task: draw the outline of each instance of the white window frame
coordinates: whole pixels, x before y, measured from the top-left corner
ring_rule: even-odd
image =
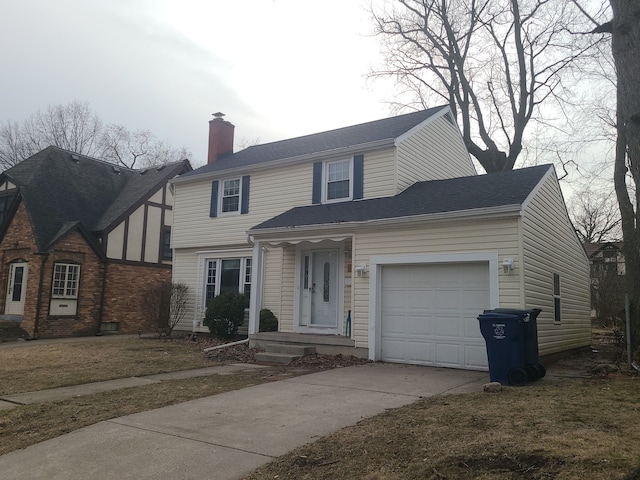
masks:
[[[328,161],[324,162],[323,166],[322,185],[322,203],[334,203],[348,201],[353,199],[354,169],[353,157],[348,159],[344,159]],[[349,167],[349,175],[348,179],[349,183],[349,193],[347,197],[343,197],[332,199],[328,199],[329,169],[331,165],[340,164],[343,163],[347,163]]]
[[[54,266],[52,284],[52,298],[78,299],[80,279],[80,264],[57,262]],[[64,267],[64,278],[56,278],[58,271],[58,267]],[[70,270],[75,270],[75,278],[70,279],[69,276]],[[60,290],[62,287],[63,294],[56,293],[56,290]],[[74,293],[67,293],[71,290],[76,292]],[[59,282],[63,282],[61,286]]]
[[[238,286],[238,293],[245,294],[247,284],[251,295],[251,284],[252,256],[247,257],[230,257],[208,258],[204,258],[204,276],[202,280],[203,284],[202,297],[202,301],[203,311],[206,310],[208,300],[207,297],[208,285],[214,285],[214,297],[220,294],[222,267],[222,262],[232,260],[240,260],[240,270]],[[215,274],[214,283],[209,283],[209,268],[212,262],[215,262]]]
[[[220,184],[218,196],[218,213],[220,216],[233,215],[238,215],[241,213],[242,205],[242,177],[236,177],[232,178],[228,178],[220,180]],[[223,211],[224,202],[224,198],[235,197],[236,195],[230,196],[232,195],[225,196],[225,182],[231,182],[236,180],[238,183],[238,207],[236,210],[228,211],[227,212]]]

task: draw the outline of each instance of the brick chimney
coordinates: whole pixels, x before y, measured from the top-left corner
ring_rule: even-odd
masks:
[[[215,118],[209,121],[209,139],[208,160],[208,164],[213,162],[222,155],[233,153],[234,131],[234,125],[224,120],[224,114],[220,112],[213,114]]]

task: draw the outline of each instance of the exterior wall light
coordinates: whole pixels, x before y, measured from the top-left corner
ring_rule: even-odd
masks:
[[[514,264],[513,258],[504,258],[502,262],[503,273],[505,274],[509,274],[513,269],[514,268],[513,264]]]

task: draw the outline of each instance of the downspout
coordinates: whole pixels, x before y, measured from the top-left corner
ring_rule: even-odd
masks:
[[[39,278],[38,293],[37,297],[35,317],[34,322],[34,326],[33,339],[37,339],[38,337],[39,322],[41,306],[42,306],[42,295],[44,279],[45,264],[48,259],[49,253],[43,253],[41,257],[40,274]]]
[[[249,341],[249,337],[246,337],[248,338],[238,341],[224,344],[211,347],[204,349],[203,352],[208,352],[228,347],[248,343]]]

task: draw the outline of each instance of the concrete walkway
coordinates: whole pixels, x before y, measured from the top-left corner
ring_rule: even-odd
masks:
[[[388,409],[409,404],[422,397],[444,394],[481,391],[483,383],[488,382],[488,373],[393,364],[374,363],[331,370],[260,385],[102,422],[42,443],[0,457],[0,477],[4,480],[90,480],[153,479],[165,478],[174,480],[237,479],[293,449]],[[33,391],[24,401],[34,400],[36,395]],[[239,365],[235,368],[255,367]]]
[[[165,381],[178,380],[213,375],[229,375],[237,372],[265,368],[264,366],[252,364],[229,364],[224,365],[145,376],[123,378],[78,385],[0,396],[0,410],[12,408],[22,405],[64,400],[80,396],[157,383]]]

